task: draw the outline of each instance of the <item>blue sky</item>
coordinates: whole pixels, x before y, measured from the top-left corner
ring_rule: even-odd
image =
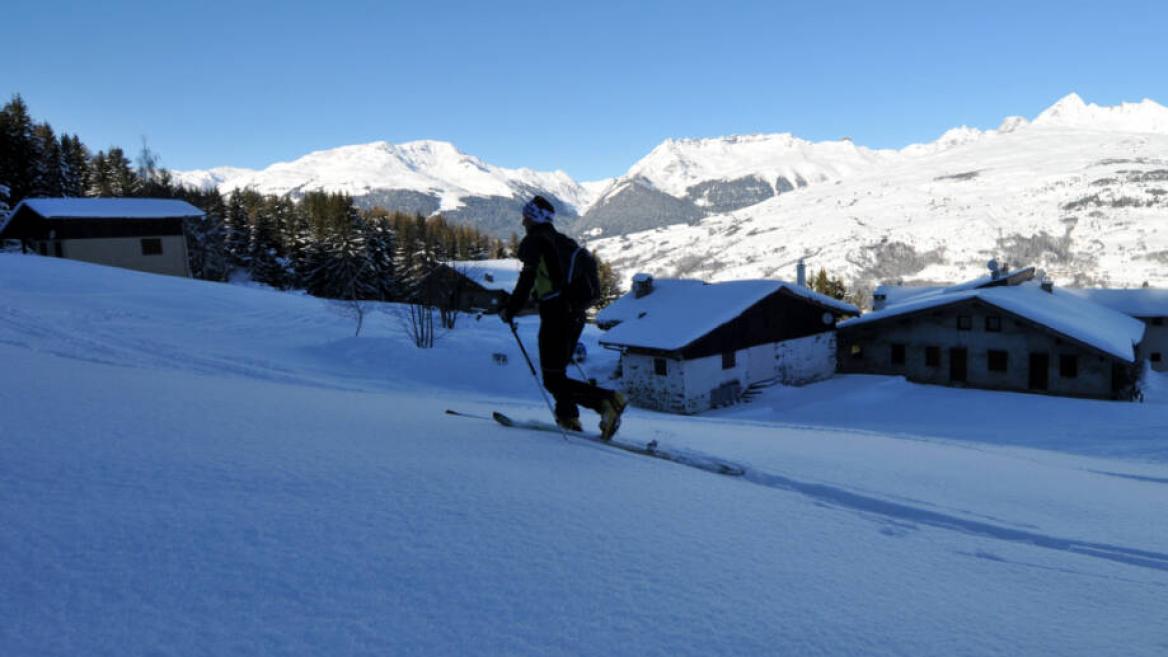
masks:
[[[35,117],[81,137],[92,149],[119,145],[136,154],[144,135],[169,168],[186,169],[226,165],[260,167],[319,149],[378,140],[442,139],[493,164],[564,170],[580,181],[618,175],[665,138],[785,131],[813,141],[848,136],[864,146],[893,147],[929,140],[960,123],[988,129],[1011,113],[1031,117],[1072,90],[1100,105],[1151,98],[1168,105],[1168,2],[1127,2],[715,2],[393,2],[74,2],[10,0],[5,3],[0,95],[22,94]]]

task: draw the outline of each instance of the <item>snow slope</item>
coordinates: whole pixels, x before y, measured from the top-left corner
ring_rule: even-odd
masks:
[[[260,171],[225,167],[202,171],[176,172],[177,182],[203,187],[213,186],[225,193],[238,189],[251,188],[265,194],[297,194],[312,190],[339,191],[359,198],[380,190],[405,190],[438,198],[440,211],[451,211],[463,206],[465,197],[510,197],[530,189],[543,191],[568,204],[570,211],[588,203],[591,193],[563,172],[540,172],[525,168],[511,169],[495,166],[461,152],[450,142],[422,140],[397,145],[382,141],[313,152],[291,162],[276,163]]]
[[[688,275],[714,280],[789,276],[799,258],[806,258],[813,270],[823,266],[863,291],[882,281],[900,280],[926,282],[964,280],[991,258],[1041,267],[1059,284],[1168,286],[1168,232],[1162,224],[1168,207],[1168,109],[1151,101],[1108,108],[1086,105],[1071,95],[1031,122],[1009,118],[999,129],[983,132],[968,128],[948,133],[935,144],[910,146],[872,168],[837,181],[779,195],[752,206],[681,225],[596,241],[591,246],[628,276],[642,270],[659,276]]]
[[[621,437],[709,452],[749,467],[739,480],[536,433],[442,415],[444,407],[539,417],[543,408],[508,331],[491,318],[466,319],[431,351],[413,350],[390,315],[378,315],[357,338],[351,321],[310,297],[134,273],[55,259],[0,254],[0,526],[0,655],[387,655],[712,655],[732,654],[1161,655],[1168,641],[1162,617],[1168,582],[1168,438],[1168,405],[1112,403],[925,387],[881,377],[842,377],[804,389],[770,388],[757,403],[695,419],[630,411]],[[603,377],[612,356],[593,348],[592,373]],[[521,335],[534,345],[535,324],[523,323]],[[493,364],[494,351],[510,356],[506,367]]]

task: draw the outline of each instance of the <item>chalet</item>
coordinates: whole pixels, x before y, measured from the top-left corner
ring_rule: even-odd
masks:
[[[1090,301],[1137,319],[1145,324],[1145,334],[1140,350],[1154,371],[1168,371],[1168,289],[1161,289],[1144,287],[1132,289],[1108,289],[1098,288],[1068,289],[1068,291],[1077,294]]]
[[[419,286],[419,294],[423,300],[434,306],[471,312],[476,311],[497,312],[503,305],[516,284],[523,264],[514,258],[476,261],[452,261],[440,263],[428,274]],[[535,304],[529,301],[521,315],[534,312]]]
[[[183,220],[205,216],[201,210],[181,200],[136,198],[30,198],[18,203],[0,228],[0,240],[19,240],[25,251],[31,250],[44,255],[161,274],[190,276],[187,247],[183,226]]]
[[[637,406],[690,415],[738,401],[744,391],[752,385],[772,381],[795,385],[830,377],[835,371],[834,327],[839,319],[860,314],[856,307],[791,283],[769,280],[747,280],[718,283],[675,279],[656,280],[644,274],[637,274],[632,291],[601,311],[596,323],[607,330],[599,344],[621,352],[621,388]]]
[[[840,372],[901,375],[916,382],[1108,399],[1130,399],[1136,394],[1145,324],[1072,291],[1055,288],[1050,282],[1035,282],[1033,268],[1012,272],[994,269],[989,276],[946,288],[908,288],[897,291],[877,289],[885,296],[879,310],[842,322],[838,328],[838,359]]]

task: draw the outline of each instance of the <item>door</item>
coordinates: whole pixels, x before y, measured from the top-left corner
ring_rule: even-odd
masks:
[[[952,348],[949,350],[950,370],[950,382],[965,382],[967,379],[967,365],[968,353],[966,348]]]
[[[1032,352],[1029,356],[1029,380],[1028,387],[1032,390],[1048,390],[1049,378],[1050,359],[1047,353]]]

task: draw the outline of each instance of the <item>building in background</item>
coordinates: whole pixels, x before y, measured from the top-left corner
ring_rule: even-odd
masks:
[[[655,279],[640,273],[634,278],[632,291],[598,313],[597,324],[608,331],[600,338],[600,345],[621,351],[621,388],[637,406],[670,412],[692,414],[737,402],[749,387],[771,382],[798,385],[830,377],[836,370],[835,324],[842,318],[860,314],[858,308],[795,284],[770,280],[750,280],[710,283],[697,280]]]
[[[474,261],[450,261],[438,263],[422,280],[418,287],[418,299],[434,307],[470,312],[496,312],[504,306],[509,295],[516,285],[523,264],[518,259],[495,259]],[[537,306],[530,299],[520,314],[529,314],[535,312]]]
[[[1155,371],[1168,371],[1168,289],[1143,287],[1130,289],[1109,289],[1097,288],[1067,289],[1072,293],[1077,294],[1090,301],[1137,319],[1145,323],[1145,334],[1141,347],[1141,352]]]
[[[20,240],[23,249],[41,254],[153,273],[188,277],[190,273],[186,241],[183,225],[185,220],[203,218],[204,212],[182,200],[141,198],[27,198],[17,205],[0,228],[0,240]]]
[[[1108,399],[1131,399],[1137,395],[1145,332],[1145,323],[1084,297],[1079,291],[1058,289],[1048,282],[1035,282],[1033,267],[1013,272],[992,266],[990,275],[946,288],[879,288],[873,302],[881,309],[841,323],[838,330],[839,366],[840,372],[901,375],[915,382]]]

